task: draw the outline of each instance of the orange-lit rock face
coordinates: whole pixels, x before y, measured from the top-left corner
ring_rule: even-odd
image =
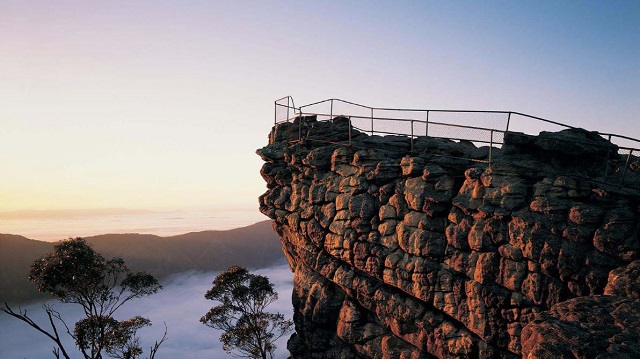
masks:
[[[297,333],[289,340],[289,349],[295,358],[327,357],[338,358],[520,357],[526,332],[527,353],[541,353],[552,346],[536,345],[552,333],[554,326],[572,316],[556,314],[563,310],[575,310],[575,317],[584,316],[585,305],[567,305],[563,302],[579,296],[616,295],[615,300],[599,302],[601,307],[622,308],[637,316],[640,215],[640,173],[627,169],[626,190],[591,180],[601,173],[595,165],[605,163],[607,152],[586,147],[557,145],[564,136],[595,141],[592,135],[580,130],[538,138],[508,134],[503,150],[493,149],[493,167],[472,160],[486,160],[488,151],[446,140],[430,138],[414,138],[414,152],[410,152],[410,139],[378,137],[352,132],[352,147],[327,143],[348,140],[346,119],[338,119],[331,123],[308,120],[299,127],[297,123],[281,124],[271,132],[269,145],[257,151],[265,162],[261,172],[269,190],[260,198],[260,210],[274,220],[274,228],[281,237],[285,254],[295,274],[293,301]],[[300,130],[323,141],[287,142],[297,137]],[[638,331],[625,331],[620,340],[640,342]],[[539,328],[525,327],[536,317],[546,324]],[[580,333],[583,342],[593,332]]]

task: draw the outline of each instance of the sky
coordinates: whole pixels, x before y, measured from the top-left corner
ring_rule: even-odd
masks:
[[[257,197],[266,190],[259,172],[262,163],[255,150],[267,144],[267,136],[273,124],[273,100],[290,94],[298,105],[333,97],[378,107],[517,111],[584,128],[640,138],[640,1],[237,1],[65,1],[0,0],[0,211],[119,208],[171,210],[189,208],[258,208]]]

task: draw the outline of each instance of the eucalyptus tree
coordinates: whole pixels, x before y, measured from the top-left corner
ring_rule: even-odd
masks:
[[[265,312],[266,307],[279,297],[268,277],[251,274],[246,268],[238,266],[232,266],[227,271],[220,274],[214,279],[212,288],[206,292],[205,298],[219,302],[220,304],[212,308],[199,320],[204,324],[212,328],[224,331],[220,338],[226,353],[239,357],[258,359],[272,359],[276,348],[275,341],[292,331],[293,323],[285,319],[282,314]]]
[[[114,358],[131,359],[139,357],[144,353],[136,331],[151,324],[150,320],[139,316],[124,320],[115,319],[116,312],[124,305],[134,299],[149,296],[158,292],[162,287],[152,275],[144,272],[135,273],[129,270],[121,258],[106,259],[98,253],[81,237],[58,242],[51,253],[37,260],[31,265],[28,279],[36,284],[38,291],[48,293],[60,302],[80,305],[85,316],[74,324],[73,330],[51,303],[42,305],[49,321],[46,325],[35,322],[26,311],[20,308],[16,311],[6,303],[1,310],[25,323],[52,340],[55,344],[53,351],[55,358],[70,358],[69,348],[65,347],[62,337],[65,331],[72,338],[78,350],[85,359],[101,359],[104,355]],[[160,346],[166,339],[166,325],[164,334],[150,349],[148,358],[154,358]]]

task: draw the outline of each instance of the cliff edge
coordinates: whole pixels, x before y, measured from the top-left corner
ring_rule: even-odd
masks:
[[[533,136],[507,132],[501,148],[476,147],[472,142],[425,137],[373,136],[351,130],[347,117],[318,122],[314,117],[299,117],[295,121],[274,126],[267,146],[257,151],[265,162],[261,172],[269,190],[260,197],[260,211],[271,218],[294,276],[293,306],[296,331],[287,344],[293,358],[553,358],[640,357],[640,161],[636,156],[625,162],[614,145],[596,134],[578,128]],[[349,137],[350,145],[338,144]]]

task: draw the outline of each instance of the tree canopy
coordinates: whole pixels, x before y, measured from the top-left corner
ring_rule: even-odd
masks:
[[[214,279],[212,288],[206,292],[205,298],[220,302],[220,304],[211,308],[207,314],[202,317],[200,321],[211,328],[223,330],[220,340],[225,351],[239,357],[262,359],[273,358],[276,348],[275,341],[290,332],[292,328],[292,322],[285,319],[282,314],[265,312],[266,307],[279,298],[277,293],[267,277],[251,274],[246,268],[238,266],[232,266],[227,271],[220,274]]]
[[[62,342],[58,325],[62,324],[65,330],[74,340],[77,347],[85,359],[95,359],[102,358],[104,354],[114,358],[138,358],[143,352],[136,332],[141,328],[152,324],[149,319],[137,316],[120,322],[114,318],[115,312],[131,299],[153,295],[163,288],[152,275],[142,272],[134,273],[129,270],[121,258],[106,259],[92,249],[84,239],[76,238],[58,242],[51,253],[35,261],[30,268],[29,279],[36,284],[38,291],[49,293],[61,302],[78,304],[82,307],[85,317],[77,322],[72,331],[57,311],[50,305],[43,306],[49,319],[49,330],[27,317],[27,312],[20,309],[16,312],[5,303],[4,308],[0,308],[6,313],[28,324],[54,341],[57,347],[53,349],[55,357],[69,358],[69,354]],[[149,358],[153,358],[160,345],[166,338],[166,334],[151,347]]]

